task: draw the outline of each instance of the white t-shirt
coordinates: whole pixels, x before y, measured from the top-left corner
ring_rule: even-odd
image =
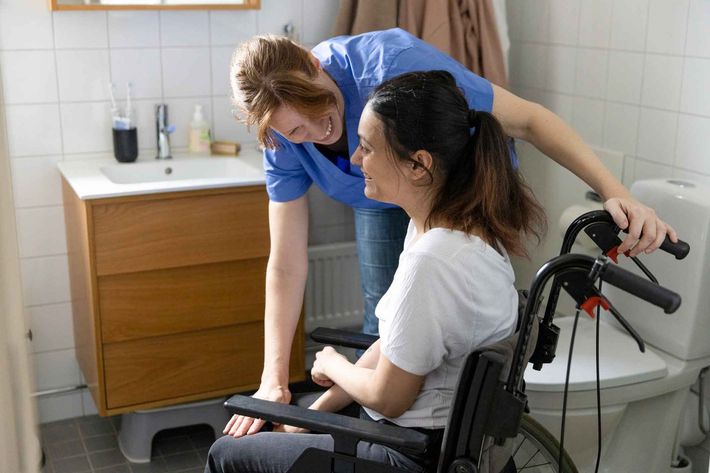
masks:
[[[416,239],[416,227],[410,222],[399,264],[391,286],[378,303],[375,313],[379,320],[380,346],[381,353],[396,366],[413,374],[426,376],[423,386],[412,406],[399,417],[389,420],[401,426],[436,429],[445,427],[457,379],[467,355],[477,348],[502,340],[513,333],[517,318],[518,298],[514,283],[514,273],[507,254],[502,255],[478,237],[441,228],[431,229]],[[375,420],[387,418],[367,407],[367,414]]]

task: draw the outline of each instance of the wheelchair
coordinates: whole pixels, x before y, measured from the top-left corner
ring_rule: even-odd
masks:
[[[549,260],[536,273],[528,291],[520,291],[517,329],[513,335],[497,343],[480,348],[468,355],[458,379],[435,470],[439,473],[512,473],[518,471],[533,472],[577,473],[577,468],[552,434],[525,413],[526,409],[523,374],[529,361],[536,370],[554,359],[558,330],[552,322],[561,289],[569,293],[580,309],[591,313],[597,306],[610,307],[613,315],[642,347],[644,342],[594,285],[599,281],[603,281],[672,313],[680,306],[680,296],[660,285],[638,260],[634,259],[651,281],[609,263],[617,257],[620,230],[606,211],[592,211],[576,219],[567,230],[560,255]],[[333,452],[312,448],[306,449],[291,467],[288,473],[399,473],[407,470],[357,457],[357,443],[363,441],[384,445],[405,453],[423,455],[438,447],[427,434],[412,429],[262,400],[235,394],[225,402],[225,407],[233,413],[304,428],[331,435],[334,441]],[[318,327],[310,336],[317,342],[354,348],[366,348],[378,338],[374,336]],[[587,232],[604,253],[598,257],[569,253],[580,230]],[[667,239],[660,248],[682,259],[690,249],[685,242],[672,243]],[[539,318],[543,292],[549,280],[553,281],[544,316]]]

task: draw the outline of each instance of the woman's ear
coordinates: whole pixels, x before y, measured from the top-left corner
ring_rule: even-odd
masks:
[[[429,152],[424,150],[418,150],[409,157],[413,160],[410,164],[413,177],[418,178],[429,175],[432,168],[433,162],[433,158]]]
[[[321,70],[321,65],[320,61],[313,53],[309,51],[308,53],[311,61],[316,69]]]

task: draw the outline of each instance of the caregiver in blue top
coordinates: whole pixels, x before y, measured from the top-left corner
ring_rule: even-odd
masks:
[[[402,210],[394,206],[368,199],[364,193],[365,182],[361,170],[348,161],[358,144],[358,122],[369,95],[376,86],[388,79],[406,72],[429,70],[445,70],[451,73],[472,108],[493,113],[509,136],[527,141],[577,175],[604,198],[606,207],[621,228],[629,228],[629,235],[620,248],[635,254],[656,249],[668,233],[675,242],[675,232],[650,209],[632,198],[625,187],[610,173],[578,135],[555,115],[540,105],[524,100],[472,73],[447,55],[400,29],[392,29],[349,37],[343,36],[324,41],[309,51],[283,37],[256,37],[242,44],[234,53],[230,74],[234,102],[247,124],[255,128],[260,142],[265,145],[264,160],[269,206],[271,249],[266,273],[265,358],[260,387],[255,397],[288,403],[291,397],[288,388],[289,355],[302,304],[307,272],[308,208],[306,192],[314,182],[324,193],[354,208],[357,245],[365,303],[364,332],[377,333],[377,322],[373,309],[391,284],[406,233],[408,218]],[[234,415],[224,432],[236,437],[260,431],[263,421]]]

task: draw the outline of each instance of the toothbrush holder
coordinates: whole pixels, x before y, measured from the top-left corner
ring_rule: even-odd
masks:
[[[128,163],[133,162],[137,159],[138,153],[137,130],[136,127],[123,130],[113,128],[113,146],[115,159],[122,163]]]

